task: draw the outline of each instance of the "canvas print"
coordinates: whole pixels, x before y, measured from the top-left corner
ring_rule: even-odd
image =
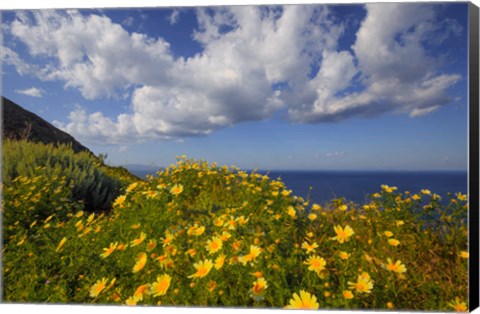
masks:
[[[139,8],[8,10],[1,11],[2,51],[2,302],[180,307],[191,306],[234,308],[447,311],[469,311],[468,144],[468,65],[468,2],[376,3],[218,6]]]

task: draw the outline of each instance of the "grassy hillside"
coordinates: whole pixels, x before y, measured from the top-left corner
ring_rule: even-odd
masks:
[[[49,173],[45,165],[32,175],[23,174],[4,183],[4,199],[5,229],[8,234],[3,251],[5,301],[72,303],[183,305],[254,307],[451,310],[466,310],[468,286],[467,228],[466,224],[467,204],[465,195],[451,195],[449,205],[441,208],[438,195],[426,190],[398,194],[394,187],[383,186],[364,204],[353,204],[337,198],[326,204],[313,204],[296,196],[281,182],[256,173],[246,173],[236,168],[180,158],[178,162],[146,181],[123,181],[129,185],[121,189],[109,213],[91,212],[69,196],[65,175]],[[47,214],[35,216],[26,226],[21,217],[41,209],[51,210]],[[117,176],[108,174],[112,180],[120,180]]]

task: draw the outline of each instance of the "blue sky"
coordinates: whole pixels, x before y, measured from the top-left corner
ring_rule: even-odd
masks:
[[[167,167],[179,155],[250,169],[284,169],[465,170],[467,166],[467,4],[368,3],[362,4],[277,6],[273,7],[251,6],[193,8],[2,11],[3,52],[2,94],[69,133],[96,153],[107,153],[110,164],[148,164]]]

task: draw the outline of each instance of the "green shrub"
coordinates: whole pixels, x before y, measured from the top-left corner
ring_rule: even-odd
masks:
[[[110,208],[112,202],[117,196],[121,187],[121,183],[119,179],[110,176],[106,173],[98,159],[86,152],[75,153],[68,145],[60,145],[57,147],[51,144],[34,143],[25,141],[19,141],[5,140],[3,147],[3,160],[2,167],[4,184],[8,186],[13,183],[14,179],[20,176],[28,178],[33,178],[38,176],[55,177],[65,177],[65,185],[71,187],[70,200],[83,202],[85,209],[89,211],[106,210]]]

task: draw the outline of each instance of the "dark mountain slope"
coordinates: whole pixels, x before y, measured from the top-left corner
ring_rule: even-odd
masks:
[[[10,100],[2,96],[1,98],[3,113],[2,111],[3,127],[3,138],[17,139],[26,139],[33,142],[37,142],[57,144],[71,144],[72,148],[75,152],[86,151],[94,155],[88,148],[84,146],[67,133],[60,130],[35,114],[24,109]]]

